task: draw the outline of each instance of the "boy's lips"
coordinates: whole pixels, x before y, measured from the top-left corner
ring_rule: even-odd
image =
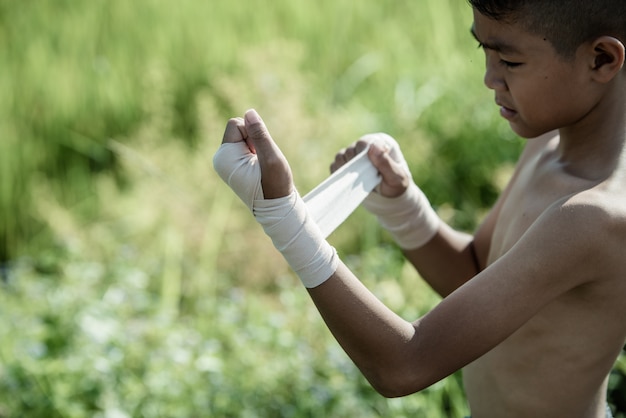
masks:
[[[508,120],[512,119],[513,118],[517,115],[517,112],[513,110],[503,106],[501,106],[500,109],[500,113],[502,117]]]
[[[500,113],[502,117],[508,120],[512,119],[513,118],[517,115],[517,112],[513,109],[505,105],[497,99],[496,100],[496,104],[501,107],[500,108]]]

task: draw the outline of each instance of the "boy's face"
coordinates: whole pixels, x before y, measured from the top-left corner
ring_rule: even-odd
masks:
[[[495,91],[495,101],[500,107],[500,114],[508,120],[512,129],[520,136],[530,138],[538,136],[546,132],[575,124],[587,113],[592,105],[590,98],[594,96],[590,90],[593,84],[589,82],[589,65],[582,60],[579,53],[574,59],[566,61],[557,54],[550,42],[540,36],[528,32],[519,25],[499,22],[484,16],[474,10],[474,22],[472,32],[483,48],[486,56],[486,70],[484,80],[486,86]]]

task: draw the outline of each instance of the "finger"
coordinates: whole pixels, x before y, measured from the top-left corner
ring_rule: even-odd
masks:
[[[357,154],[361,153],[364,150],[373,142],[371,138],[368,136],[364,136],[359,139],[359,140],[355,142],[354,146]]]
[[[344,165],[356,155],[356,152],[354,148],[354,144],[346,148],[343,148],[335,154],[335,158],[333,162],[330,167],[331,167],[331,173],[335,171]]]
[[[222,143],[233,143],[243,141],[245,140],[245,127],[243,118],[231,118],[228,122],[224,133]]]
[[[257,154],[254,145],[247,140],[247,134],[245,126],[245,122],[243,118],[238,117],[236,118],[231,118],[227,123],[226,129],[223,137],[222,144],[227,143],[235,143],[243,141],[248,145],[248,147],[253,154]]]
[[[391,186],[398,186],[403,183],[407,176],[402,166],[391,157],[389,148],[380,145],[376,143],[371,145],[369,156],[373,164],[378,170],[383,178],[384,182]]]
[[[369,140],[380,145],[381,147],[389,149],[389,155],[392,159],[403,167],[409,177],[410,177],[410,171],[407,163],[403,156],[398,143],[394,138],[387,134],[383,133],[377,133],[369,135]]]
[[[251,109],[246,112],[244,119],[247,136],[247,141],[250,146],[255,148],[258,157],[262,175],[262,184],[264,196],[268,199],[282,197],[289,194],[293,191],[292,174],[288,163],[281,151],[272,138],[263,121],[255,110]]]
[[[358,140],[349,146],[349,147],[341,149],[335,156],[335,160],[331,163],[330,168],[331,173],[335,172],[338,169],[366,149],[369,144],[369,141],[361,139]]]
[[[345,148],[339,151],[335,156],[334,161],[331,163],[330,168],[331,173],[332,173],[338,169],[346,163],[345,152]]]
[[[357,155],[357,151],[354,143],[350,147],[346,148],[343,154],[343,157],[346,162],[349,161]]]

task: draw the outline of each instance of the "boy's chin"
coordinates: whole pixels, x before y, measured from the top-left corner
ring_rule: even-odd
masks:
[[[519,124],[511,123],[510,122],[510,126],[514,133],[520,137],[526,139],[531,139],[536,138],[545,134],[553,130],[547,129],[534,129],[530,127],[526,126],[520,126]]]

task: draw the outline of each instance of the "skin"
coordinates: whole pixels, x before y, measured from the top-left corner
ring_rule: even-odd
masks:
[[[343,263],[325,283],[308,291],[331,332],[373,386],[386,397],[402,396],[421,390],[461,368],[473,418],[548,416],[604,418],[607,376],[626,338],[626,267],[624,245],[626,238],[626,77],[623,70],[624,46],[616,38],[602,37],[580,46],[574,60],[564,61],[542,37],[525,32],[515,25],[498,23],[475,12],[473,34],[484,46],[486,61],[485,85],[494,91],[497,104],[515,132],[529,140],[507,187],[474,235],[456,231],[444,224],[428,244],[404,253],[428,283],[445,298],[427,314],[411,323],[397,316],[370,293]],[[265,199],[285,196],[293,190],[291,169],[256,112],[251,110],[243,117],[229,120],[223,142],[246,141],[259,158]],[[374,143],[368,155],[383,177],[380,193],[391,198],[400,195],[411,181],[384,149]],[[364,144],[362,140],[339,152],[330,168],[334,171],[357,153]]]

